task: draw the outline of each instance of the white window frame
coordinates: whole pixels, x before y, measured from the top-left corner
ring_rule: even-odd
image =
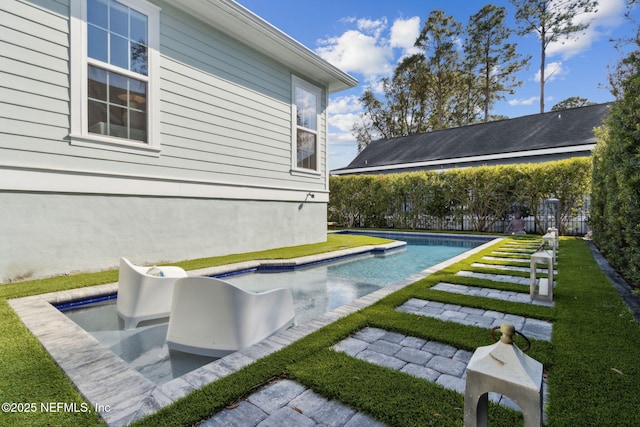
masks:
[[[71,123],[70,143],[74,145],[158,157],[160,153],[160,90],[159,86],[160,58],[159,52],[160,8],[144,0],[116,0],[121,3],[147,16],[148,20],[148,43],[147,108],[147,141],[145,142],[90,133],[88,129],[88,112],[87,108],[88,90],[88,66],[90,62],[87,53],[87,0],[71,0],[70,46],[71,76],[70,125]],[[117,67],[101,64],[100,68],[140,80],[139,75],[127,72]]]
[[[292,130],[291,141],[292,139],[291,171],[293,174],[306,175],[313,175],[320,176],[322,172],[320,171],[321,163],[321,147],[322,143],[321,138],[322,131],[321,124],[321,113],[322,89],[296,76],[292,75],[292,93],[291,91],[292,101],[291,107],[292,113]],[[297,86],[316,95],[316,128],[315,130],[297,125],[297,110],[295,93]],[[315,169],[311,169],[298,167],[297,150],[297,133],[298,127],[308,132],[316,134],[316,162]]]

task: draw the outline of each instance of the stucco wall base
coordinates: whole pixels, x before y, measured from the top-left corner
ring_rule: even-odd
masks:
[[[320,242],[326,240],[326,203],[144,197],[37,193],[0,192],[0,235],[3,239],[0,254],[0,281],[5,282],[85,271],[97,271],[117,267],[120,256],[125,256],[135,263],[154,264]]]

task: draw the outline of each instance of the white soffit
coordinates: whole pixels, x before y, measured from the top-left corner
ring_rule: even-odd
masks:
[[[304,77],[312,79],[327,86],[330,94],[356,86],[359,82],[353,77],[327,62],[312,51],[274,26],[241,5],[232,0],[173,0],[173,4],[197,18],[260,52],[290,67]]]

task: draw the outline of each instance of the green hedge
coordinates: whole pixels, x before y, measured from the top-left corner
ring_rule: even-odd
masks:
[[[467,218],[470,223],[469,229],[473,231],[491,231],[494,224],[509,217],[518,206],[525,215],[533,215],[538,229],[542,231],[543,225],[540,208],[544,200],[552,195],[560,200],[561,217],[564,221],[581,211],[588,197],[591,183],[591,158],[575,158],[566,160],[533,164],[490,166],[450,170],[442,172],[425,171],[387,175],[369,175],[331,176],[330,181],[329,220],[348,227],[387,227],[407,229],[426,228],[436,230],[456,229],[454,224],[460,224],[463,218]]]
[[[623,82],[624,97],[613,104],[608,118],[603,127],[596,130],[597,144],[594,154],[592,201],[590,221],[594,241],[616,270],[636,286],[640,286],[640,70],[640,58],[631,57],[629,61],[633,62],[636,72]]]

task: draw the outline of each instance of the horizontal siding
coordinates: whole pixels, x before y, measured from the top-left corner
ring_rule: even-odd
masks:
[[[18,121],[23,121],[28,124],[40,124],[64,129],[69,127],[68,114],[61,114],[61,113],[44,110],[39,110],[35,111],[31,107],[19,105],[12,105],[3,103],[0,107],[0,116],[6,119]]]
[[[4,78],[4,74],[11,75],[23,76],[36,82],[42,82],[61,87],[68,88],[69,84],[69,76],[68,72],[57,72],[37,66],[19,59],[10,58],[2,55],[0,50],[0,71]]]
[[[65,40],[64,34],[68,33],[69,0],[14,0],[12,1],[4,1],[2,5],[2,10],[15,16],[16,20],[32,22],[40,26],[52,29],[60,33],[59,39],[61,44],[68,45],[68,38]]]
[[[167,148],[166,156],[176,156],[176,163],[197,170],[208,168],[214,173],[243,182],[250,183],[260,180],[267,185],[294,185],[302,181],[289,175],[291,163],[291,131],[290,76],[284,69],[257,55],[243,53],[245,49],[214,30],[177,12],[174,16],[163,15],[162,46],[163,56],[162,85],[163,135],[169,132],[174,139],[163,138],[163,148],[171,143],[172,149]]]
[[[261,158],[274,163],[285,163],[281,160],[288,155],[289,150],[277,149],[259,142],[249,143],[246,139],[236,139],[236,130],[229,130],[226,136],[223,128],[206,123],[184,119],[191,126],[185,127],[180,127],[168,125],[163,125],[163,132],[166,127],[166,141],[162,148],[168,151],[170,146],[187,151],[183,152],[186,157],[201,160],[204,153],[213,154],[217,156],[225,155],[230,157],[243,158]],[[214,128],[217,135],[212,135],[206,127]],[[192,155],[188,154],[188,150],[193,150]],[[241,164],[241,160],[236,160],[235,163]],[[173,134],[170,140],[169,133]]]
[[[0,50],[3,56],[27,63],[35,65],[45,69],[64,73],[68,72],[68,47],[46,41],[5,27],[3,30],[3,40],[0,46]],[[0,23],[3,19],[0,15]],[[10,40],[10,42],[5,41]]]
[[[68,76],[65,75],[65,84],[61,84],[63,81],[58,82],[55,78],[54,82],[50,81],[36,80],[26,75],[21,75],[10,73],[16,71],[11,69],[4,61],[0,61],[0,74],[2,77],[0,80],[0,86],[24,94],[30,94],[42,97],[46,104],[51,99],[69,102]],[[3,64],[8,66],[4,68]]]
[[[64,141],[69,135],[69,110],[68,17],[68,8],[63,4],[53,1],[38,1],[39,5],[21,1],[7,1],[0,4],[0,80],[0,131],[5,134],[0,143],[9,149],[33,152],[40,150],[55,152],[69,144]],[[30,160],[27,155],[23,153],[23,159]]]
[[[289,70],[285,67],[164,3],[161,15],[161,99],[160,108],[161,156],[157,158],[69,145],[69,8],[64,0],[0,1],[0,136],[0,158],[13,165],[33,165],[72,170],[93,171],[100,174],[141,175],[158,178],[191,180],[257,186],[285,187],[319,191],[325,188],[325,177],[291,175],[291,83]],[[326,151],[323,146],[320,155],[326,159]],[[326,138],[322,127],[321,137]]]
[[[186,74],[180,75],[170,71],[163,71],[162,88],[162,99],[177,105],[183,105],[197,113],[202,112],[226,122],[223,126],[238,129],[242,129],[243,133],[258,134],[263,135],[268,132],[273,138],[280,139],[287,136],[291,133],[286,131],[290,124],[290,105],[281,103],[277,108],[270,106],[264,106],[258,111],[255,106],[259,104],[250,98],[259,98],[252,94],[238,99],[237,93],[243,90],[238,88],[226,88],[222,85],[214,86],[205,82],[189,78]],[[243,126],[251,119],[251,127]]]
[[[35,152],[40,151],[54,154],[60,152],[60,146],[65,147],[69,144],[63,140],[68,137],[68,127],[51,126],[37,121],[28,121],[21,119],[17,120],[10,118],[5,118],[0,115],[0,128],[5,135],[0,137],[0,147],[5,147],[13,149],[23,149],[26,151]],[[24,156],[25,166],[42,166],[43,163],[31,162],[30,157]],[[18,144],[14,137],[27,137],[20,140],[23,142]],[[4,163],[4,156],[0,154],[0,164]],[[47,165],[53,166],[52,162],[46,162]]]
[[[224,80],[231,82],[235,82],[240,85],[282,100],[288,102],[290,97],[290,82],[287,69],[255,51],[250,50],[245,46],[229,38],[222,33],[178,11],[171,15],[163,14],[161,19],[162,31],[161,45],[164,54],[186,64],[191,64],[199,70],[207,74],[215,75]]]

